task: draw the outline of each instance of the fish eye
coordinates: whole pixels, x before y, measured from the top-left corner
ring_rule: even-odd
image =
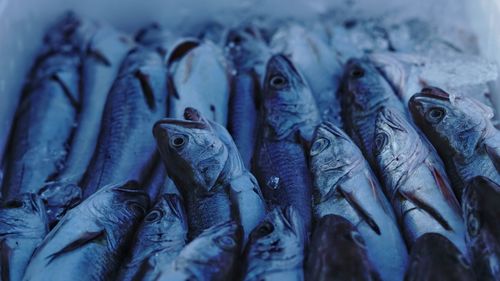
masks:
[[[268,235],[274,231],[274,227],[271,223],[267,222],[264,222],[257,230],[260,237]]]
[[[363,248],[367,247],[366,246],[365,242],[361,235],[356,231],[352,231],[351,233],[351,237],[354,242],[359,246]]]
[[[437,123],[441,121],[444,117],[446,113],[444,109],[436,107],[432,107],[426,114],[426,118],[429,122],[433,123]]]
[[[271,87],[278,90],[283,89],[287,84],[287,79],[281,75],[276,75],[272,77],[271,78],[269,83]]]
[[[314,156],[320,153],[326,149],[330,144],[329,140],[328,140],[324,138],[320,138],[316,140],[311,147],[310,154],[310,156]]]
[[[183,135],[176,135],[172,137],[170,143],[172,147],[176,148],[180,148],[184,146],[187,142],[187,138]]]
[[[351,70],[350,75],[353,78],[360,78],[364,76],[364,70],[362,68],[358,67],[355,67]]]
[[[154,222],[160,219],[163,215],[162,211],[156,209],[152,211],[145,217],[145,221],[148,222]]]
[[[236,241],[232,238],[228,236],[222,236],[215,238],[214,243],[224,250],[231,250],[237,245]]]
[[[375,140],[375,146],[376,152],[380,152],[387,144],[388,142],[388,138],[387,134],[384,133],[380,133],[376,135]]]
[[[479,221],[475,215],[473,214],[475,213],[469,213],[467,219],[467,229],[470,236],[474,237],[474,236],[478,235],[480,227],[480,225]]]

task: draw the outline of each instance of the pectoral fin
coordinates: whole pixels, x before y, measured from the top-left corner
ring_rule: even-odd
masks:
[[[156,106],[155,95],[153,89],[151,85],[150,76],[140,69],[135,72],[135,77],[139,80],[141,87],[146,103],[151,110],[155,110]]]
[[[80,248],[88,244],[101,239],[105,239],[106,233],[104,229],[101,230],[93,232],[92,231],[86,232],[84,232],[72,242],[67,245],[60,250],[53,254],[49,256],[50,262],[62,255],[63,255],[72,251]]]
[[[379,235],[381,234],[380,228],[379,227],[368,211],[363,207],[362,198],[358,198],[354,192],[349,192],[342,188],[342,185],[339,185],[339,190],[349,203],[356,211],[361,218],[368,224],[373,231]]]
[[[417,207],[422,210],[426,212],[438,222],[444,229],[449,231],[453,230],[452,228],[443,216],[430,204],[424,199],[418,196],[419,195],[414,192],[410,191],[405,191],[400,189],[400,193],[403,197],[411,202]]]

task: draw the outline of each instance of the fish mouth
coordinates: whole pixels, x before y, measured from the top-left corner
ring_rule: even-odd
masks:
[[[208,126],[203,122],[197,121],[185,120],[170,118],[166,118],[158,121],[154,124],[153,129],[153,135],[157,138],[168,131],[170,125],[171,126],[179,126],[188,129],[208,129]]]

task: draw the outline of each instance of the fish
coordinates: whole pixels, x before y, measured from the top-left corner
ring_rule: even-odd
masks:
[[[3,201],[0,206],[0,280],[18,281],[22,279],[27,265],[32,255],[35,250],[43,240],[48,231],[47,217],[42,200],[36,194],[26,193],[18,196],[11,200]]]
[[[372,280],[382,280],[368,257],[366,244],[362,236],[355,226],[349,221],[341,216],[335,215],[326,215],[319,220],[312,235],[310,249],[307,255],[307,259],[305,267],[306,276],[306,280],[361,280],[365,281]]]
[[[462,197],[463,190],[470,180],[477,176],[485,176],[500,185],[500,131],[495,128],[492,123],[493,113],[492,109],[471,98],[450,94],[437,87],[426,87],[412,97],[409,102],[409,108],[415,122],[424,133],[438,151],[445,164],[458,198]]]
[[[242,280],[248,281],[255,280],[304,280],[304,269],[303,271],[305,245],[307,238],[306,227],[300,214],[292,206],[286,207],[275,207],[268,213],[266,217],[252,232],[248,243],[243,254],[244,256],[244,265]]]
[[[157,122],[153,130],[161,154],[168,173],[179,188],[186,202],[187,213],[189,218],[189,236],[191,240],[199,235],[203,230],[225,220],[233,220],[241,224],[243,228],[244,240],[265,215],[265,203],[256,179],[245,167],[234,143],[230,135],[222,125],[210,121],[194,108],[186,108],[184,114],[185,120],[169,119],[164,119]]]
[[[155,22],[146,26],[142,28],[137,32],[135,36],[135,40],[142,45],[154,49],[163,56],[165,61],[174,41],[173,34],[169,31],[165,29],[159,24]]]
[[[27,281],[42,280],[110,280],[114,278],[119,268],[120,263],[134,230],[139,224],[149,206],[149,199],[146,193],[142,191],[143,187],[133,180],[123,183],[107,185],[92,195],[77,206],[67,212],[57,225],[50,231],[33,255],[27,267],[23,280]]]
[[[109,25],[82,20],[75,33],[76,46],[80,49],[82,59],[81,90],[81,99],[77,121],[77,127],[72,134],[68,153],[64,162],[64,168],[40,189],[39,194],[45,203],[49,219],[49,224],[53,225],[64,215],[65,211],[80,202],[82,198],[82,192],[78,185],[91,161],[98,140],[102,117],[107,97],[115,78],[118,74],[121,62],[132,47],[132,43],[129,38]]]
[[[441,160],[432,148],[422,139],[417,131],[403,115],[388,108],[383,108],[379,113],[376,120],[374,153],[377,163],[377,167],[387,195],[401,224],[406,240],[411,247],[420,236],[428,232],[440,233],[455,244],[458,249],[466,254],[465,235],[465,228],[459,203],[453,192]]]
[[[462,205],[463,215],[466,226],[466,238],[470,255],[472,259],[472,264],[479,280],[499,280],[500,274],[500,228],[498,225],[498,219],[500,216],[500,185],[483,176],[479,176],[472,179],[465,189],[463,194]]]
[[[311,140],[316,125],[320,123],[320,116],[312,94],[303,77],[290,61],[283,55],[278,54],[273,56],[267,64],[266,76],[262,99],[261,121],[258,140],[254,157],[254,172],[262,188],[262,192],[269,206],[276,205],[284,207],[290,205],[294,206],[304,219],[305,224],[309,230],[311,223],[311,195],[312,181],[307,162],[307,147]]]
[[[241,228],[236,222],[228,221],[216,225],[204,230],[202,234],[188,244],[180,253],[170,266],[162,271],[156,281],[207,280],[221,281],[226,280],[231,280],[236,270],[237,262],[237,258],[241,250]]]
[[[375,160],[372,153],[374,145],[375,127],[376,118],[379,111],[382,107],[389,107],[406,114],[406,110],[401,102],[387,81],[368,58],[364,57],[359,59],[350,59],[346,64],[341,87],[339,92],[342,108],[342,117],[346,132],[360,148],[366,158],[372,166],[375,166]]]
[[[187,38],[179,41],[173,45],[171,50],[167,56],[167,64],[171,90],[169,98],[169,116],[173,118],[182,118],[185,107],[197,108],[206,118],[226,126],[227,122],[230,85],[228,62],[224,56],[223,52],[220,47],[209,41],[199,41]]]
[[[435,233],[427,233],[418,238],[411,251],[410,262],[404,280],[407,281],[448,281],[472,281],[477,280],[475,276],[470,263],[466,257],[454,244],[441,234]]]
[[[227,127],[235,142],[246,166],[249,170],[252,166],[251,162],[254,151],[257,136],[258,108],[258,96],[261,90],[262,79],[264,79],[266,62],[270,55],[270,51],[260,34],[260,32],[251,26],[245,27],[243,26],[229,31],[226,46],[227,52],[234,66],[235,72],[231,80],[231,91],[229,102],[228,122]]]
[[[141,281],[154,280],[158,277],[162,269],[169,266],[176,258],[187,242],[187,218],[183,208],[181,198],[175,194],[162,194],[154,206],[143,219],[136,232],[133,244],[128,258],[122,267],[117,279],[125,281],[132,280],[143,280]]]
[[[131,180],[135,180],[141,182],[153,166],[156,155],[156,145],[153,137],[148,137],[152,126],[157,120],[166,116],[168,91],[167,93],[166,68],[161,56],[156,50],[145,47],[139,46],[129,53],[122,64],[119,75],[116,79],[107,98],[97,146],[84,177],[80,182],[83,192],[83,197],[86,198],[104,186],[115,183]]]
[[[13,198],[22,193],[37,193],[43,186],[45,182],[53,177],[62,169],[69,150],[68,146],[74,127],[81,101],[79,88],[80,82],[80,69],[81,63],[78,49],[68,40],[60,42],[59,47],[48,50],[38,57],[32,69],[23,93],[22,99],[16,113],[16,118],[8,150],[9,154],[5,163],[5,171],[3,187],[3,197],[9,199]]]
[[[275,53],[282,53],[287,56],[302,74],[310,87],[322,118],[337,125],[341,125],[340,110],[340,105],[336,93],[339,86],[343,70],[340,62],[330,48],[327,42],[318,33],[299,24],[295,23],[290,23],[285,25],[274,34],[270,44]]]
[[[316,222],[329,215],[335,215],[342,216],[355,226],[365,242],[365,246],[368,257],[378,271],[383,280],[402,280],[408,260],[408,255],[405,242],[400,232],[396,217],[391,205],[385,196],[379,182],[359,149],[349,137],[341,129],[326,121],[317,127],[310,150],[309,164],[313,179],[312,204],[314,217]]]

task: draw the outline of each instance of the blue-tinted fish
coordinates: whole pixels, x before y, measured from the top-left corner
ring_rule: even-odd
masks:
[[[464,219],[466,223],[467,230],[466,234],[467,242],[472,259],[473,265],[479,280],[500,280],[500,227],[498,223],[498,218],[500,218],[500,185],[487,178],[479,176],[470,181],[470,184],[465,188],[462,200],[462,204]]]
[[[472,269],[471,265],[464,254],[450,241],[445,237],[436,233],[427,233],[418,238],[412,249],[408,268],[404,280],[407,281],[474,281],[476,278]]]
[[[445,162],[449,174],[453,182],[455,192],[459,199],[468,182],[477,176],[484,176],[500,185],[500,132],[493,125],[491,121],[493,114],[492,109],[471,98],[452,95],[438,88],[430,87],[424,89],[410,99],[409,107],[416,123],[420,127],[436,148]]]
[[[380,274],[383,280],[401,280],[404,275],[408,257],[406,246],[399,229],[392,207],[386,198],[378,181],[359,149],[345,133],[330,123],[324,122],[316,130],[310,152],[310,166],[313,177],[313,214],[316,220],[331,214],[342,216],[356,226],[359,232],[364,239],[367,255]]]
[[[167,92],[166,69],[162,56],[156,50],[145,47],[137,47],[128,54],[121,67],[120,73],[113,85],[105,106],[97,147],[95,151],[90,165],[81,183],[85,198],[89,196],[97,190],[106,185],[131,180],[142,181],[153,165],[157,153],[154,138],[150,135],[150,131],[155,121],[166,116],[167,103]]]
[[[140,222],[148,207],[149,199],[147,195],[136,182],[129,182],[124,184],[110,185],[99,190],[76,207],[68,211],[56,226],[51,231],[36,250],[28,265],[23,280],[27,281],[42,280],[110,280],[115,277],[134,229]]]
[[[346,280],[361,281],[381,281],[378,271],[372,264],[367,253],[367,246],[362,236],[354,225],[346,219],[337,215],[326,215],[319,220],[315,227],[311,240],[310,248],[307,256],[306,267],[306,280],[342,281]],[[401,280],[401,277],[394,279]]]
[[[270,211],[264,220],[252,232],[244,254],[245,263],[245,267],[242,272],[243,276],[242,280],[248,281],[269,280],[304,280],[304,270],[303,272],[305,244],[307,239],[306,229],[301,215],[292,207],[283,208],[277,207]]]
[[[43,203],[38,196],[31,194],[23,194],[14,199],[0,203],[0,279],[10,281],[18,281],[22,279],[27,265],[34,251],[40,244],[48,231],[47,218]]]
[[[134,239],[130,255],[123,266],[117,280],[127,281],[132,280],[138,280],[147,281],[155,280],[163,268],[167,268],[178,255],[185,245],[187,241],[187,218],[184,211],[180,197],[174,194],[164,194],[159,197],[158,201],[145,217],[139,226]]]
[[[254,171],[261,186],[264,196],[270,205],[278,205],[284,207],[292,205],[303,218],[308,230],[311,224],[311,191],[312,181],[308,166],[306,154],[307,144],[311,140],[315,127],[321,120],[311,92],[304,79],[288,58],[282,55],[274,55],[267,64],[265,83],[262,97],[261,127],[254,158]]]
[[[374,153],[378,170],[389,198],[400,222],[407,242],[411,245],[424,233],[433,232],[442,234],[450,240],[464,253],[466,252],[465,243],[465,231],[459,204],[450,185],[442,163],[433,149],[428,146],[426,142],[421,139],[415,128],[400,114],[390,109],[384,108],[379,113],[376,121]]]

